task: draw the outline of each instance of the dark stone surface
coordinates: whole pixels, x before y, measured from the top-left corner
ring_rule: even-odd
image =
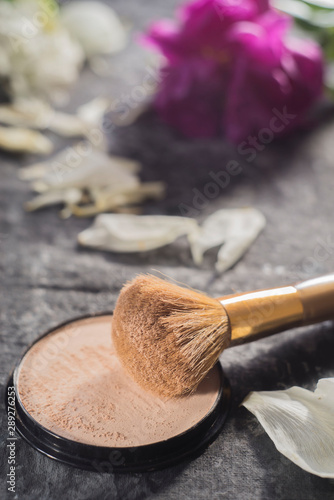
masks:
[[[251,164],[239,157],[234,148],[220,141],[186,141],[161,125],[155,117],[147,116],[131,127],[116,129],[110,134],[111,151],[142,160],[144,167],[142,175],[146,179],[164,179],[168,184],[167,200],[146,205],[145,213],[179,214],[179,203],[193,207],[194,188],[203,192],[211,170],[220,172],[230,159],[237,159],[243,171],[196,215],[200,219],[219,208],[255,206],[267,216],[267,227],[253,246],[236,266],[221,277],[214,274],[215,253],[210,251],[201,269],[193,267],[187,245],[183,239],[160,250],[137,255],[116,255],[77,248],[76,235],[92,221],[72,218],[66,221],[60,220],[55,207],[30,214],[25,213],[21,205],[31,197],[30,189],[16,177],[18,167],[35,159],[2,155],[0,161],[0,297],[1,382],[2,388],[11,370],[23,349],[47,329],[77,315],[107,310],[113,307],[123,282],[138,273],[155,269],[215,296],[237,291],[276,286],[334,270],[334,242],[333,209],[334,205],[333,144],[334,122],[329,109],[327,119],[316,124],[314,129],[268,145]],[[334,376],[334,331],[332,322],[281,334],[275,337],[225,351],[221,360],[233,388],[232,412],[220,436],[201,457],[191,462],[155,473],[120,475],[86,472],[57,463],[35,451],[20,438],[17,442],[17,494],[9,494],[8,498],[29,499],[67,499],[136,500],[153,497],[166,500],[193,499],[228,499],[331,500],[334,496],[334,482],[308,474],[280,455],[255,418],[238,404],[252,390],[275,390],[297,385],[313,389],[320,377]],[[131,45],[124,56],[117,56],[113,64],[116,78],[98,78],[86,70],[72,94],[71,109],[95,95],[128,93],[143,80],[145,63],[143,51]],[[134,32],[143,29],[151,20],[171,13],[176,2],[124,1],[112,2],[118,12],[134,26]],[[7,470],[6,421],[3,404],[1,410],[1,484],[4,489]],[[58,149],[65,144],[55,137]]]

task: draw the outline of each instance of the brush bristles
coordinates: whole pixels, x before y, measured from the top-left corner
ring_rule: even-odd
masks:
[[[135,381],[145,389],[164,397],[173,397],[192,393],[216,362],[220,354],[230,343],[230,334],[229,321],[224,309],[218,301],[202,294],[170,283],[150,275],[140,275],[122,289],[114,313],[112,324],[113,341],[119,357]]]

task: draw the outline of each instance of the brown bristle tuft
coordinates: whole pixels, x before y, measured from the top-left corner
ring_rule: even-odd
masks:
[[[229,321],[223,306],[218,301],[198,292],[175,285],[151,275],[140,275],[124,286],[117,301],[112,322],[112,330],[113,340],[119,357],[131,375],[143,388],[164,397],[173,397],[188,394],[194,391],[200,382],[214,365],[220,354],[230,344],[230,332]]]

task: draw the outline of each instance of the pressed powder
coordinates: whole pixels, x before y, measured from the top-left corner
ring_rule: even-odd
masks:
[[[29,347],[10,376],[8,382],[8,390],[15,390],[16,430],[35,449],[56,460],[85,469],[101,472],[131,472],[157,470],[197,456],[217,437],[226,419],[230,403],[230,388],[219,363],[213,368],[202,382],[195,393],[189,396],[175,399],[162,399],[146,391],[135,383],[117,357],[111,334],[112,312],[97,316],[80,318],[59,326],[40,337]]]
[[[136,447],[167,440],[184,432],[203,419],[216,402],[221,382],[218,367],[214,368],[201,384],[195,393],[183,398],[163,400],[141,389],[128,375],[119,361],[113,348],[111,336],[111,316],[106,315],[77,321],[58,329],[44,337],[31,348],[22,360],[18,374],[18,394],[25,409],[39,424],[54,433],[68,439],[96,446],[113,447]]]

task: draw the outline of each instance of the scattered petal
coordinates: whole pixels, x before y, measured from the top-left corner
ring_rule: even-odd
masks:
[[[52,108],[45,102],[39,99],[31,98],[33,99],[21,99],[9,104],[0,104],[0,123],[13,126],[34,128],[43,130],[47,127],[50,120],[50,115]]]
[[[98,98],[83,105],[77,110],[77,114],[70,114],[54,110],[50,105],[43,101],[30,98],[32,99],[20,99],[10,104],[0,104],[0,123],[21,127],[33,128],[42,130],[48,129],[62,136],[68,137],[89,136],[91,129],[99,126],[104,115],[110,104],[110,100],[103,98]]]
[[[93,149],[88,142],[81,142],[58,153],[50,160],[34,164],[19,171],[18,176],[23,180],[30,181],[34,192],[42,193],[26,204],[26,210],[30,211],[49,205],[64,203],[66,207],[60,212],[61,217],[66,218],[73,214],[79,217],[85,217],[94,215],[104,212],[125,210],[135,214],[139,209],[130,207],[147,199],[161,199],[165,193],[165,185],[161,182],[151,182],[141,183],[137,174],[140,169],[140,163],[124,158],[108,155],[101,150]]]
[[[230,268],[240,259],[255,240],[265,226],[266,221],[263,215],[259,210],[252,208],[247,208],[243,209],[228,209],[218,210],[207,218],[202,225],[199,235],[190,241],[193,258],[196,264],[201,264],[203,260],[203,255],[207,250],[223,244],[218,253],[216,266],[217,272],[223,272]]]
[[[30,181],[42,178],[45,176],[49,168],[48,162],[43,161],[45,162],[39,162],[35,164],[33,164],[27,167],[21,168],[18,172],[18,178],[25,181]]]
[[[101,151],[92,148],[91,144],[87,143],[80,143],[73,147],[66,148],[50,160],[49,165],[44,176],[38,179],[32,186],[36,191],[41,192],[51,189],[62,189],[74,187],[78,188],[101,187],[114,184],[126,188],[135,186],[139,184],[139,179],[134,173],[140,166],[138,162],[115,156],[111,156]]]
[[[175,240],[178,236],[187,234],[195,264],[201,264],[204,252],[208,249],[226,242],[224,246],[220,249],[216,266],[219,271],[227,269],[239,259],[251,244],[264,226],[265,220],[262,214],[254,209],[235,209],[233,210],[221,210],[213,214],[199,227],[196,221],[187,217],[155,216],[131,217],[127,219],[119,219],[117,215],[113,216],[105,214],[96,220],[93,226],[79,235],[79,240],[81,244],[107,250],[123,252],[146,250],[163,246]],[[162,183],[143,183],[131,189],[119,189],[115,187],[89,189],[89,194],[94,201],[91,205],[71,207],[74,215],[81,216],[90,216],[105,211],[116,210],[120,207],[138,203],[149,197],[160,198],[164,193],[164,187]]]
[[[38,132],[23,128],[5,127],[0,127],[0,148],[9,151],[23,153],[48,154],[53,151],[53,143],[46,137]]]
[[[319,379],[317,387],[314,393],[308,390],[298,387],[293,387],[287,390],[267,392],[251,392],[242,403],[249,411],[255,415],[280,452],[301,468],[313,474],[327,478],[334,478],[334,378]]]
[[[59,190],[48,191],[37,196],[25,204],[25,209],[28,211],[33,211],[41,208],[47,206],[59,204],[63,203],[66,205],[72,205],[77,204],[81,201],[82,193],[79,189],[72,188],[64,190]]]
[[[57,134],[64,137],[76,137],[85,136],[87,133],[87,124],[82,121],[78,116],[60,112],[56,112],[54,111],[50,117],[48,129]]]
[[[121,186],[109,186],[102,188],[89,189],[90,195],[95,204],[90,207],[91,208],[85,207],[86,211],[89,210],[89,215],[94,215],[103,212],[113,211],[120,207],[127,206],[140,203],[148,199],[162,199],[165,193],[165,185],[161,182],[149,182],[136,185],[132,187],[125,188]],[[84,212],[82,210],[83,207],[77,207],[79,208],[72,213],[82,216]]]
[[[158,215],[148,216],[141,216],[122,214],[102,214],[97,216],[92,226],[78,235],[78,240],[81,245],[109,251],[129,253],[146,251],[162,247],[175,241],[178,237],[195,233],[198,229],[197,221],[193,219],[175,216],[162,216]]]

